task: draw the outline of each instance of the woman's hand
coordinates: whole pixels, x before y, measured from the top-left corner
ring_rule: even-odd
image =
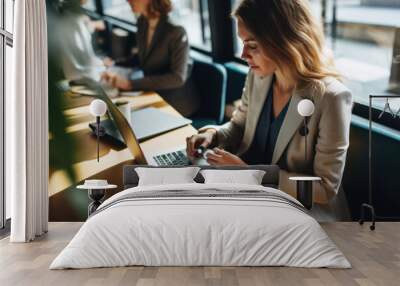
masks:
[[[196,134],[186,138],[186,144],[187,142],[186,150],[189,157],[196,157],[197,153],[197,149],[201,146],[205,148],[207,148],[215,141],[216,137],[216,133],[217,133],[215,129],[208,129],[208,130],[202,133]]]
[[[213,152],[208,152],[206,156],[207,158],[207,162],[212,165],[247,165],[246,163],[237,156],[231,153],[219,148],[215,148],[214,147]]]
[[[115,73],[105,71],[102,75],[101,78],[107,82],[110,85],[121,90],[123,90],[128,91],[133,89],[132,82],[129,80]]]

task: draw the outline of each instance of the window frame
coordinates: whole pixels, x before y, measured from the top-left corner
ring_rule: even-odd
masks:
[[[5,123],[5,100],[6,84],[5,80],[6,68],[6,54],[7,46],[13,49],[13,34],[6,30],[5,0],[0,0],[0,4],[1,8],[0,13],[1,13],[0,30],[0,63],[3,63],[0,67],[0,119],[1,117],[0,126],[0,227],[1,233],[8,233],[10,224],[9,221],[6,224],[6,199],[5,176],[5,131],[6,124]],[[14,6],[16,1],[12,0]],[[13,7],[13,11],[15,14],[15,10]]]

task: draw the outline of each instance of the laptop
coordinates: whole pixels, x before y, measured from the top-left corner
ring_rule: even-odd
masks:
[[[161,152],[157,152],[153,154],[149,154],[145,155],[139,144],[139,138],[149,138],[148,136],[139,133],[143,137],[138,137],[135,131],[136,128],[132,128],[131,126],[124,116],[116,106],[107,101],[108,109],[112,115],[114,128],[118,130],[120,137],[127,146],[133,156],[138,164],[162,166],[173,166],[196,165],[209,165],[205,159],[201,158],[197,158],[189,159],[186,152],[186,143],[178,147]],[[187,119],[174,116],[176,122],[181,124],[175,124],[175,128],[165,129],[166,123],[161,121],[165,118],[172,116],[159,110],[155,113],[154,108],[146,110],[142,110],[143,114],[139,114],[138,118],[142,118],[142,121],[130,121],[133,122],[137,122],[137,124],[133,123],[133,125],[143,125],[154,131],[161,127],[165,127],[163,133],[178,128],[191,123],[191,121]],[[160,134],[162,133],[158,132],[152,134],[152,136]],[[154,115],[154,114],[159,114],[153,117],[145,117]],[[133,114],[140,111],[134,111]]]
[[[131,127],[136,136],[137,140],[140,142],[175,129],[191,124],[191,120],[183,117],[179,117],[163,112],[156,108],[150,107],[137,110],[131,112],[131,120],[130,118]],[[107,135],[123,143],[125,143],[123,138],[119,130],[114,121],[110,119],[101,121],[101,127]],[[97,127],[96,123],[88,124],[95,133]]]

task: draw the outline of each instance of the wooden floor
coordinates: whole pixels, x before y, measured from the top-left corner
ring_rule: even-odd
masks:
[[[7,237],[0,241],[0,286],[35,285],[69,286],[82,285],[138,285],[142,286],[165,285],[169,286],[190,285],[241,285],[245,286],[278,285],[378,285],[386,286],[400,285],[400,223],[377,223],[377,229],[373,232],[368,229],[368,225],[360,226],[356,223],[335,223],[323,224],[324,229],[352,263],[353,268],[348,270],[330,269],[312,269],[277,267],[134,267],[80,270],[48,270],[49,264],[68,242],[80,227],[82,223],[50,223],[49,233],[43,237],[29,244],[10,244]]]

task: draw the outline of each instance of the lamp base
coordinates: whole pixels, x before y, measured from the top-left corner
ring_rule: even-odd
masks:
[[[88,216],[89,216],[94,212],[98,209],[97,208],[101,205],[101,200],[104,198],[105,194],[105,190],[103,189],[89,189],[88,191],[88,195],[92,202],[89,204],[88,211]]]
[[[297,187],[297,199],[306,209],[311,210],[313,206],[313,182],[316,182],[321,181],[321,177],[309,176],[295,176],[293,177],[289,177],[289,180],[294,181],[296,181]]]
[[[309,210],[312,208],[313,204],[313,181],[310,181],[300,180],[298,181],[297,182],[297,200],[301,202],[304,206],[306,208]]]

